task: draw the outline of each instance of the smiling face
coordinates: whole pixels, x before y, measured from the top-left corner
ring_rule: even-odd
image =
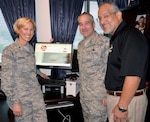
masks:
[[[28,41],[29,42],[31,40],[34,34],[35,28],[35,24],[33,20],[29,18],[19,18],[14,24],[13,26],[14,30],[18,35],[18,39],[21,45],[26,45]]]
[[[121,11],[117,10],[117,11],[114,10],[111,4],[106,3],[102,5],[101,5],[98,12],[98,16],[100,25],[104,32],[104,33],[113,35],[117,28],[120,24],[122,21],[122,15]]]
[[[30,41],[32,38],[34,34],[34,30],[33,25],[31,22],[28,22],[27,24],[22,27],[23,28],[18,29],[19,39],[19,41],[26,43]]]
[[[84,38],[88,39],[93,37],[95,30],[94,31],[95,25],[95,24],[90,15],[86,14],[83,14],[79,16],[78,19],[79,28],[80,32],[84,37]]]

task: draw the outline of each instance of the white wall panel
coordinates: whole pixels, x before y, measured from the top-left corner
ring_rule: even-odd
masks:
[[[37,37],[37,41],[40,42],[50,42],[51,35],[51,31],[50,18],[49,2],[49,0],[35,0],[36,16],[36,24],[37,30],[36,28]]]

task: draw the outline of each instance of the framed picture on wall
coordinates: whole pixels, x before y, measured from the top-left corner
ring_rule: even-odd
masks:
[[[144,33],[146,26],[146,14],[139,14],[141,15],[137,15],[134,25],[134,27],[138,29],[144,34]]]
[[[139,5],[140,1],[141,0],[128,0],[128,6],[131,7]]]

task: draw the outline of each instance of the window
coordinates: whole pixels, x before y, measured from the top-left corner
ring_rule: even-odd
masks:
[[[99,23],[97,20],[98,16],[98,5],[97,0],[89,0],[89,4],[87,0],[85,0],[83,5],[82,12],[80,13],[87,12],[88,12],[93,15],[95,22],[96,26],[95,29],[97,32],[102,34],[103,32],[104,31],[100,28]],[[83,38],[84,37],[80,34],[79,29],[78,27],[76,34],[73,45],[73,48],[76,49],[78,48],[78,44]]]
[[[1,62],[1,54],[4,48],[9,45],[9,44],[13,42],[13,40],[10,34],[4,19],[1,9],[0,10],[0,64]]]

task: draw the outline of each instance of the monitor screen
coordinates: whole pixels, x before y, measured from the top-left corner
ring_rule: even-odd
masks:
[[[71,69],[72,59],[72,44],[56,43],[49,43],[40,42],[36,43],[35,47],[35,51],[36,65],[43,66],[50,66],[52,68],[62,68],[62,67],[64,68]]]

